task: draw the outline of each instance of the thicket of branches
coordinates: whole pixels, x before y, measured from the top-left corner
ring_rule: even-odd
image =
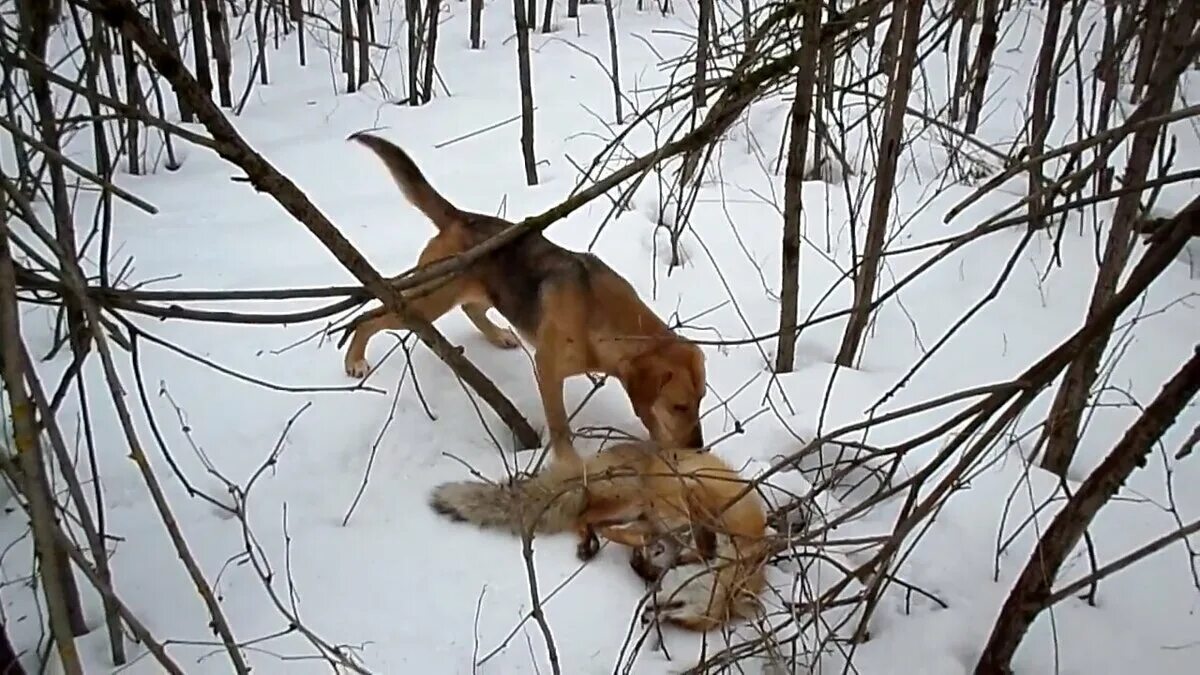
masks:
[[[369,672],[355,651],[308,630],[275,568],[248,529],[247,502],[255,482],[277,458],[277,451],[245,485],[226,480],[227,494],[211,495],[193,487],[159,434],[140,372],[139,350],[149,343],[207,362],[145,330],[136,316],[202,323],[331,325],[373,298],[406,315],[405,292],[445,277],[527,230],[544,229],[603,195],[618,214],[647,179],[661,188],[659,224],[668,232],[675,266],[700,187],[710,180],[718,147],[755,102],[791,99],[777,170],[784,176],[779,330],[767,335],[698,343],[755,350],[774,343],[773,371],[793,369],[797,334],[824,321],[847,321],[835,364],[855,368],[877,310],[951,255],[1005,230],[1023,233],[1011,262],[1037,237],[1056,242],[1089,222],[1102,243],[1091,301],[1079,329],[1016,377],[876,415],[877,401],[863,420],[800,442],[745,488],[761,489],[783,474],[802,470],[810,488],[776,505],[776,567],[796,581],[780,589],[752,636],[726,636],[692,671],[713,673],[761,658],[795,672],[830,654],[849,664],[880,601],[888,592],[945,602],[899,577],[897,572],[942,505],[1000,449],[1008,448],[1038,395],[1053,391],[1051,409],[1028,435],[1039,467],[1062,477],[1066,503],[1045,530],[993,627],[975,672],[1003,673],[1037,614],[1082,591],[1094,599],[1100,580],[1200,529],[1191,522],[1064,586],[1057,574],[1099,511],[1147,458],[1200,387],[1200,350],[1181,366],[1080,487],[1067,493],[1065,480],[1098,390],[1103,390],[1128,312],[1200,229],[1200,198],[1178,213],[1150,215],[1162,189],[1200,177],[1196,169],[1180,169],[1166,125],[1200,113],[1179,96],[1180,82],[1200,57],[1200,4],[1186,0],[941,0],[829,0],[821,2],[637,2],[636,9],[685,15],[696,27],[694,47],[671,63],[672,81],[649,103],[632,100],[621,78],[614,3],[582,18],[578,0],[542,5],[513,0],[514,41],[485,48],[510,54],[519,63],[520,148],[529,185],[538,181],[530,48],[534,34],[567,30],[574,20],[605,21],[611,51],[595,57],[613,81],[612,137],[567,198],[467,253],[385,279],[296,185],[265,160],[230,124],[279,59],[329,60],[343,94],[372,84],[395,101],[418,106],[448,92],[437,67],[440,16],[458,2],[404,0],[402,45],[384,43],[379,18],[397,8],[378,0],[20,0],[0,11],[0,124],[14,159],[0,174],[0,358],[9,420],[0,467],[30,525],[50,644],[67,673],[82,672],[74,640],[94,629],[108,632],[113,665],[128,662],[127,639],[170,673],[186,672],[171,655],[171,637],[152,634],[113,587],[100,455],[92,439],[88,392],[105,391],[156,510],[234,672],[248,673],[247,653],[263,639],[235,635],[213,585],[198,566],[162,486],[172,480],[236,518],[246,536],[239,562],[254,567],[280,615],[280,636],[299,634],[333,668]],[[117,184],[119,175],[188,170],[179,148],[190,143],[211,149],[313,234],[360,283],[353,287],[219,291],[158,291],[139,288],[114,252],[113,213],[117,201],[153,214],[153,206]],[[932,138],[946,150],[943,180],[977,187],[947,220],[1017,177],[1029,191],[965,233],[905,248],[896,243],[894,187],[906,147]],[[802,181],[826,181],[846,194],[854,263],[839,280],[854,287],[851,306],[801,318],[799,261],[805,245]],[[1024,130],[1008,147],[996,147],[977,136],[988,112],[997,42],[1030,5],[1040,5],[1045,21],[1030,41],[1038,53]],[[540,438],[507,397],[433,326],[413,318],[415,335],[511,428],[513,447],[536,447]],[[56,347],[48,354],[31,353],[20,328],[23,306],[53,306],[59,318]],[[188,303],[327,298],[328,305],[307,311],[259,314],[195,308]],[[835,528],[885,505],[894,519],[891,533],[867,540],[839,540]],[[919,415],[937,421],[905,441],[881,447],[866,441],[869,432]],[[1004,288],[1012,263],[1001,280],[914,364],[901,386]],[[952,65],[945,100],[931,98],[923,63],[936,57]],[[1058,79],[1069,71],[1076,79],[1076,120],[1056,120]],[[884,286],[880,278],[888,256],[925,254],[915,271]],[[100,593],[107,619],[101,628],[82,621],[81,584]],[[60,410],[69,399],[82,409],[82,453]],[[39,363],[65,349],[71,358],[64,375],[49,381]],[[470,0],[470,46],[480,50],[483,0]],[[657,141],[645,155],[630,148],[633,130],[651,127]],[[909,454],[933,443],[941,449],[916,470],[900,468]],[[399,83],[380,76],[379,62],[398,57],[407,76]],[[630,664],[647,637],[632,629],[620,662]],[[1048,142],[1053,127],[1074,125],[1076,138],[1063,146]],[[174,472],[160,477],[146,453],[162,453]],[[804,581],[817,568],[835,571],[819,588]],[[22,672],[5,641],[0,666]],[[99,361],[101,380],[83,377],[87,361]],[[1191,452],[1196,433],[1186,446],[1167,453],[1173,463]],[[1102,34],[1098,55],[1084,46],[1093,30]],[[827,513],[814,507],[830,497],[843,506]],[[552,664],[559,669],[551,631],[544,630]],[[136,381],[122,380],[123,362],[132,363]]]

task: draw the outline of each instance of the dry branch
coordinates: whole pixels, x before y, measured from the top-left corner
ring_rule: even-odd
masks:
[[[214,593],[193,555],[139,441],[130,411],[125,402],[126,389],[121,383],[107,337],[102,330],[95,330],[93,337],[117,416],[130,451],[130,456],[139,470],[157,511],[178,554],[209,613],[212,625],[229,655],[236,673],[247,674],[249,669]],[[98,307],[82,292],[85,286],[84,277],[76,262],[63,254],[51,240],[46,240],[61,262],[68,289],[91,325],[104,326]],[[2,180],[6,192],[11,196],[15,195],[9,182],[5,176]],[[36,221],[30,224],[36,228]]]
[[[1011,672],[1011,659],[1037,615],[1048,606],[1052,596],[1052,585],[1060,569],[1100,509],[1112,499],[1135,469],[1143,464],[1156,443],[1200,389],[1200,344],[1197,344],[1191,357],[1163,387],[1101,464],[1088,478],[1058,514],[1042,536],[1003,607],[975,669],[977,675]]]
[[[1042,460],[1042,467],[1061,476],[1066,475],[1078,443],[1081,423],[1089,393],[1096,381],[1099,366],[1108,343],[1107,338],[1102,338],[1085,348],[1071,364],[1057,392],[1047,420],[1044,436],[1046,447]],[[1139,110],[1151,116],[1159,116],[1170,111],[1181,73],[1200,51],[1200,34],[1194,34],[1200,15],[1200,5],[1188,1],[1177,14],[1167,39],[1161,47],[1150,80],[1150,91]],[[1122,196],[1117,202],[1088,308],[1089,317],[1112,296],[1130,255],[1142,204],[1142,193],[1130,193]],[[1122,184],[1133,185],[1145,182],[1161,134],[1159,128],[1151,127],[1137,132],[1134,136]],[[1187,208],[1200,210],[1200,198]]]
[[[82,670],[71,619],[71,602],[63,579],[71,572],[53,535],[56,528],[52,495],[48,489],[34,415],[34,408],[28,396],[22,372],[23,361],[20,348],[20,324],[7,221],[6,200],[0,194],[0,371],[8,397],[17,457],[20,469],[14,480],[27,499],[35,547],[40,568],[41,585],[48,605],[50,630],[63,667],[69,675],[81,674]]]
[[[904,129],[905,112],[916,67],[916,55],[920,34],[920,21],[924,4],[923,0],[904,0],[903,18],[898,14],[893,15],[892,21],[897,28],[889,32],[890,39],[884,50],[889,53],[899,52],[898,58],[889,58],[884,61],[893,64],[893,71],[889,75],[890,94],[879,153],[878,169],[875,179],[868,226],[861,261],[856,267],[854,282],[854,303],[836,360],[837,365],[853,368],[869,323],[873,296],[876,288],[889,221],[890,209]]]

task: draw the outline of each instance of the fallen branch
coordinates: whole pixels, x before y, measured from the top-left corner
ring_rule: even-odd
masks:
[[[1084,482],[1075,495],[1058,513],[1040,540],[1002,608],[975,669],[977,675],[1011,672],[1010,661],[1036,617],[1051,603],[1053,583],[1060,569],[1100,509],[1108,503],[1138,466],[1143,464],[1156,443],[1200,389],[1200,344],[1197,344],[1191,357],[1166,384],[1100,465]]]

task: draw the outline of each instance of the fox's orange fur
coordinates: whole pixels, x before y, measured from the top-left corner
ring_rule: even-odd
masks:
[[[732,468],[714,454],[694,449],[668,449],[647,441],[613,445],[578,465],[555,463],[538,474],[506,483],[452,482],[434,488],[429,503],[438,512],[453,519],[520,534],[527,531],[542,533],[574,531],[579,538],[579,556],[587,560],[598,552],[598,536],[634,549],[633,568],[645,578],[647,567],[662,574],[662,589],[652,610],[661,620],[689,630],[708,631],[732,619],[750,617],[758,607],[757,597],[764,585],[766,515],[760,498]],[[671,560],[647,560],[647,552],[661,547],[667,541]],[[691,533],[684,540],[679,537],[681,530]]]

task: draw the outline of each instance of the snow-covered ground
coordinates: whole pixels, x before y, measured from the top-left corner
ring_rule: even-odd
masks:
[[[254,537],[273,567],[275,589],[286,600],[290,578],[302,623],[329,642],[350,645],[376,673],[545,673],[550,667],[541,631],[526,617],[531,605],[519,540],[444,521],[426,506],[427,491],[440,482],[469,476],[463,463],[496,477],[514,460],[501,426],[427,349],[395,350],[361,390],[342,373],[342,355],[329,340],[304,340],[326,324],[262,327],[137,319],[143,330],[246,377],[239,379],[142,340],[141,375],[163,439],[193,487],[227,499],[221,476],[243,487],[271,456],[295,413],[276,461],[257,481],[247,505]],[[304,191],[384,275],[408,269],[433,228],[400,194],[375,157],[344,138],[371,126],[409,151],[437,189],[460,207],[519,219],[551,207],[569,193],[585,167],[612,131],[612,99],[607,77],[589,53],[609,61],[604,5],[583,5],[579,22],[560,18],[558,33],[532,35],[539,186],[526,187],[516,123],[440,147],[436,145],[519,114],[510,4],[491,1],[484,10],[484,50],[467,49],[468,3],[452,0],[443,9],[437,64],[450,92],[418,108],[392,104],[375,84],[352,96],[334,91],[335,58],[309,42],[310,66],[299,68],[291,38],[269,56],[272,85],[255,87],[243,114],[232,120],[241,134]],[[795,372],[772,379],[773,342],[707,349],[709,381],[705,437],[716,438],[751,420],[715,451],[752,473],[824,430],[858,421],[994,283],[1024,232],[1019,229],[994,233],[941,262],[879,311],[858,371],[832,366],[845,321],[829,321],[800,334]],[[896,587],[887,592],[852,660],[856,672],[953,674],[971,670],[1011,583],[1061,500],[1021,525],[1057,483],[1022,460],[1052,393],[1043,394],[983,472],[951,499],[899,568],[903,579],[939,597],[948,609]],[[607,225],[592,249],[632,282],[663,317],[703,315],[691,337],[737,339],[776,329],[783,178],[774,161],[790,104],[774,99],[755,105],[727,139],[688,225],[686,266],[666,274],[652,188],[640,189],[632,209]],[[188,146],[181,170],[118,176],[118,183],[160,209],[154,218],[120,203],[115,220],[114,268],[132,259],[129,280],[156,289],[289,288],[353,283],[353,279],[307,231],[209,150]],[[1040,617],[1015,659],[1018,673],[1185,673],[1200,651],[1200,597],[1182,544],[1102,582],[1095,607],[1071,598]],[[1108,204],[1068,228],[1056,267],[1052,239],[1034,236],[1001,293],[881,408],[882,412],[1017,375],[1082,324],[1098,248],[1091,218],[1106,219]],[[229,661],[213,640],[204,608],[174,553],[126,447],[94,359],[87,369],[110,533],[119,539],[112,561],[117,592],[189,673],[230,673]],[[1118,331],[1111,350],[1123,351],[1086,431],[1071,477],[1081,481],[1138,414],[1127,397],[1146,402],[1193,349],[1199,330],[1197,266],[1184,258],[1150,288],[1131,336]],[[569,536],[536,540],[536,572],[564,674],[612,672],[644,589],[612,548],[581,570]],[[186,492],[165,461],[141,415],[137,426],[189,543],[241,641],[288,629],[245,557],[240,522]],[[1164,440],[1164,453],[1134,475],[1123,498],[1102,511],[1091,531],[1101,565],[1178,526],[1165,506],[1172,497],[1185,523],[1200,515],[1198,460],[1164,462],[1200,419],[1194,405]],[[975,189],[940,179],[947,155],[930,132],[905,152],[894,195],[899,247],[962,233],[1015,200],[1024,184],[1016,180],[943,225],[943,214]],[[847,193],[841,184],[807,182],[801,317],[842,309],[852,296],[845,282],[827,294],[850,261]],[[644,106],[669,77],[663,61],[686,50],[695,21],[687,2],[669,17],[615,2],[624,90]],[[982,139],[1006,149],[1022,128],[1041,11],[1029,4],[999,47]],[[544,420],[527,354],[491,348],[457,311],[437,323],[539,428]],[[26,519],[14,512],[2,520],[5,622],[19,649],[36,645],[42,616],[27,586],[31,556]],[[327,672],[324,661],[280,658],[312,651],[295,632],[256,643],[246,654],[257,673]],[[644,433],[619,389],[610,383],[575,418],[574,427],[609,425]],[[644,649],[631,673],[675,672],[696,663],[700,639],[668,630],[669,655]],[[602,198],[549,229],[548,237],[570,248],[587,248],[611,204]],[[22,315],[25,338],[38,355],[51,345],[53,313],[30,305]],[[940,50],[931,56],[913,100],[943,100],[948,68]],[[888,532],[896,511],[892,504],[838,529],[845,538]],[[279,312],[315,307],[322,301],[188,303],[194,307]],[[872,430],[872,443],[898,442],[933,425],[933,414]],[[1075,82],[1065,76],[1052,144],[1071,139]],[[1176,124],[1179,169],[1195,168],[1200,142],[1191,123]],[[106,638],[100,629],[80,641],[91,672],[107,672]],[[930,250],[889,258],[881,283],[885,288],[927,259]],[[402,4],[380,17],[380,42],[399,45],[403,37]],[[1197,184],[1165,191],[1159,205],[1170,212],[1192,198]],[[910,454],[903,469],[913,471],[942,446],[939,440]],[[135,373],[126,359],[121,372],[131,406],[139,407]],[[347,525],[343,523],[377,444],[368,486]],[[581,377],[568,384],[568,407],[579,404],[592,386]],[[1082,548],[1064,569],[1065,580],[1088,573]],[[383,66],[384,81],[401,82],[397,48]],[[79,403],[70,397],[60,417],[74,435]],[[395,342],[381,334],[368,351],[374,365]],[[50,382],[66,367],[68,356],[40,365]],[[123,673],[158,673],[158,666],[143,656]],[[636,153],[650,149],[653,135],[639,131],[631,142]],[[240,94],[251,60],[239,59],[234,88]],[[91,141],[81,132],[70,151],[86,159]],[[799,583],[788,569],[772,571],[782,589]],[[88,592],[88,617],[100,626],[100,602]],[[90,219],[93,196],[85,193],[76,208]],[[1025,528],[999,555],[996,546],[1018,527]],[[817,664],[841,668],[832,653]],[[850,176],[851,195],[866,176]]]

